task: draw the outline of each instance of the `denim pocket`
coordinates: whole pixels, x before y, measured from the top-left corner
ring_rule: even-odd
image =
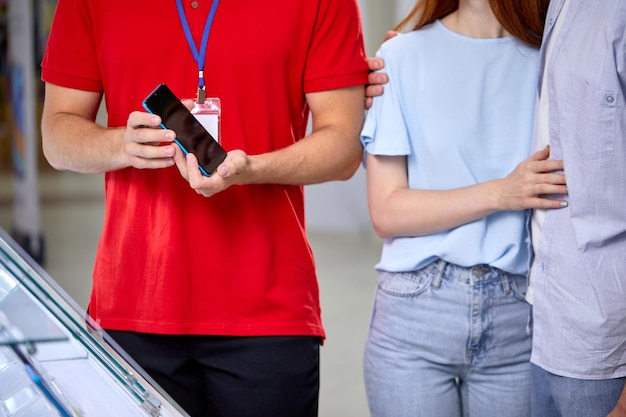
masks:
[[[526,298],[526,294],[528,286],[528,281],[526,277],[521,275],[509,275],[508,277],[512,293],[517,299],[526,303],[527,302]]]
[[[402,297],[411,297],[419,295],[426,291],[431,285],[436,269],[430,265],[421,270],[410,272],[383,272],[379,275],[378,282],[378,290],[391,296]]]

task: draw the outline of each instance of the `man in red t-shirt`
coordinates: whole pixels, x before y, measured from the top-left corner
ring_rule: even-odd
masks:
[[[319,345],[324,336],[314,264],[305,229],[303,185],[350,178],[360,163],[362,151],[358,138],[363,118],[364,87],[368,72],[356,0],[273,0],[269,2],[152,0],[59,0],[42,67],[46,91],[42,122],[43,150],[50,164],[57,169],[88,173],[105,173],[105,218],[95,263],[89,313],[191,416],[317,416]],[[176,133],[159,128],[160,119],[142,110],[142,101],[158,83],[166,83],[179,98],[194,97],[198,90],[221,101],[221,142],[229,155],[209,178],[200,174],[194,155],[185,155],[173,142]],[[93,121],[104,97],[109,125],[103,128]],[[306,134],[309,112],[312,117],[311,134]]]

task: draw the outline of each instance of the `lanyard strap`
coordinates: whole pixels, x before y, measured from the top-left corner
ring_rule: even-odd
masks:
[[[199,52],[193,38],[183,6],[182,0],[176,0],[177,2],[178,13],[185,35],[194,58],[198,65],[198,72],[199,76],[198,85],[199,89],[204,88],[204,76],[203,71],[209,35],[213,22],[219,1],[220,0],[213,0],[211,8],[205,24],[202,36],[200,49]]]

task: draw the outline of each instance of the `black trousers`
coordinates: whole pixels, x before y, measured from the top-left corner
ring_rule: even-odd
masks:
[[[148,334],[120,331],[106,331],[191,417],[316,417],[318,413],[320,337],[304,336],[236,337],[206,336],[176,336]]]

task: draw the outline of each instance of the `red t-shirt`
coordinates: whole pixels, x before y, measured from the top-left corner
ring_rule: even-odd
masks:
[[[234,186],[209,199],[193,192],[175,167],[158,170],[123,169],[105,174],[106,209],[102,233],[97,252],[89,312],[104,328],[164,334],[248,335],[324,335],[320,315],[319,296],[312,253],[306,237],[302,187],[273,185]],[[208,42],[205,75],[207,97],[220,97],[222,108],[222,142],[225,150],[242,149],[251,155],[287,147],[305,135],[308,113],[304,93],[365,84],[368,73],[356,0],[312,0],[224,1],[219,4]],[[179,98],[195,97],[198,79],[197,66],[184,35],[175,0],[59,0],[42,67],[43,81],[76,89],[104,92],[110,127],[125,126],[130,112],[142,109],[141,102],[158,83],[166,82]],[[197,9],[185,0],[186,14],[198,47],[211,2],[199,0]]]

